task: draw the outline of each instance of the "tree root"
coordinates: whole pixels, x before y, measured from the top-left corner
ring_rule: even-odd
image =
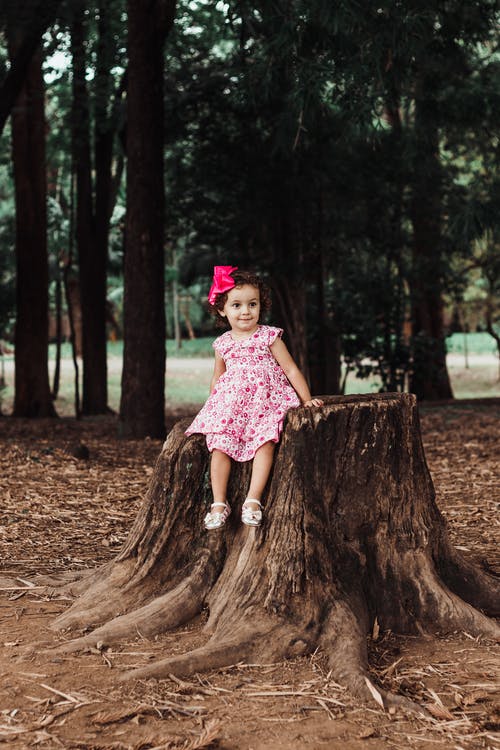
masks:
[[[134,558],[115,561],[106,571],[106,575],[103,579],[97,578],[71,607],[57,618],[51,626],[53,630],[69,629],[74,630],[99,626],[100,624],[117,618],[128,613],[133,617],[135,612],[148,604],[154,598],[159,598],[176,589],[208,592],[218,575],[225,559],[226,540],[222,535],[212,534],[205,538],[203,544],[189,552],[190,564],[182,569],[177,569],[177,575],[172,575],[176,570],[174,565],[170,571],[170,578],[160,578],[160,574],[151,572],[144,579],[136,574],[136,562]],[[184,579],[184,587],[174,585],[179,578]]]
[[[441,546],[440,555],[438,559],[438,566],[440,574],[450,590],[477,609],[483,610],[493,617],[500,617],[500,578],[495,578],[467,560],[452,545],[447,538]]]
[[[123,679],[162,678],[226,667],[236,663],[274,661],[311,653],[318,647],[326,651],[334,679],[362,699],[387,709],[392,707],[425,714],[426,710],[407,698],[376,687],[369,672],[366,637],[376,616],[381,628],[403,633],[465,630],[472,634],[498,638],[500,628],[480,611],[499,612],[499,583],[461,558],[449,543],[445,522],[438,510],[420,436],[415,398],[407,393],[329,398],[319,410],[290,410],[267,488],[266,521],[262,529],[243,528],[234,512],[221,534],[203,532],[203,516],[211,498],[208,471],[209,456],[203,435],[185,437],[186,423],[180,423],[171,432],[161,452],[147,494],[128,539],[115,560],[90,573],[63,582],[62,591],[82,596],[54,622],[54,628],[86,629],[82,636],[56,647],[56,651],[68,653],[142,636],[149,638],[188,622],[207,606],[210,613],[204,629],[208,642],[191,652],[162,659],[127,672]],[[246,496],[250,467],[248,462],[232,466],[228,492],[234,511]]]
[[[375,686],[369,674],[365,636],[347,602],[333,602],[321,633],[301,633],[302,629],[293,627],[289,624],[269,621],[267,630],[262,622],[257,630],[248,626],[233,628],[232,635],[216,630],[205,645],[186,653],[166,658],[126,672],[119,679],[123,681],[142,679],[162,679],[170,676],[189,677],[195,673],[227,667],[247,661],[254,662],[275,661],[311,653],[318,644],[327,651],[330,665],[334,679],[345,686],[354,694],[369,703],[374,703],[386,710],[393,707],[414,713],[429,715],[426,709],[405,696],[397,695]]]
[[[56,647],[58,653],[72,653],[100,645],[101,647],[137,636],[148,638],[180,626],[189,621],[201,612],[207,592],[212,586],[215,571],[205,556],[200,558],[191,575],[185,578],[174,588],[141,607],[112,619],[85,636],[69,641]]]
[[[246,661],[275,661],[305,654],[311,651],[310,639],[298,637],[296,629],[278,622],[273,624],[269,622],[269,628],[262,621],[259,626],[253,627],[248,625],[236,627],[230,635],[216,631],[205,645],[181,655],[167,658],[127,672],[123,676],[123,680],[157,678],[164,678],[171,674],[181,677],[186,677],[196,673],[229,666]]]
[[[500,636],[500,629],[495,621],[486,616],[448,589],[436,570],[433,562],[427,554],[419,553],[414,556],[415,569],[411,571],[411,580],[419,584],[420,611],[422,619],[420,623],[425,630],[426,623],[432,623],[432,629],[436,632],[450,632],[467,630],[471,635],[489,637],[497,640]]]
[[[187,677],[197,672],[201,672],[219,668],[245,661],[248,655],[244,647],[240,641],[229,643],[225,641],[218,642],[213,637],[206,645],[181,655],[167,658],[153,663],[124,673],[121,677],[122,681],[135,679],[166,678],[170,673],[178,676]]]
[[[64,595],[74,598],[82,596],[90,587],[103,581],[111,572],[114,566],[114,559],[98,567],[82,571],[69,571],[57,576],[49,576],[40,578],[40,583],[47,586],[51,594]]]
[[[319,644],[328,655],[328,661],[334,680],[345,687],[354,695],[369,703],[375,704],[384,709],[397,708],[413,713],[429,715],[426,709],[405,696],[394,694],[374,685],[369,673],[366,639],[367,612],[360,599],[352,597],[352,602],[339,600],[332,602],[330,612],[323,629]],[[357,619],[354,615],[354,611],[361,613]]]
[[[109,574],[90,585],[82,596],[77,599],[66,612],[62,613],[50,626],[52,630],[70,630],[87,629],[98,626],[104,622],[136,609],[158,594],[159,584],[151,577],[132,588],[127,588],[126,583],[130,577],[133,564],[131,560],[118,563],[111,568]]]

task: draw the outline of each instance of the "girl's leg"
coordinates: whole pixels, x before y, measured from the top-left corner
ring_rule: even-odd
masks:
[[[231,459],[227,454],[219,450],[214,449],[211,456],[210,472],[213,497],[214,503],[226,503],[226,494],[231,465]]]
[[[265,487],[272,467],[275,444],[274,442],[267,442],[260,447],[256,452],[253,461],[250,484],[247,497],[256,500],[260,500]],[[248,502],[246,503],[252,510],[256,510],[260,507],[255,503]]]

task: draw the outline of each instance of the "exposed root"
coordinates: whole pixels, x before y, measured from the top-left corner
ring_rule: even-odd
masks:
[[[128,613],[115,618],[84,636],[65,643],[55,649],[60,653],[72,653],[94,647],[100,643],[100,647],[139,636],[149,638],[184,624],[200,613],[207,592],[211,586],[213,577],[207,569],[204,560],[200,560],[192,575],[183,579],[179,585],[145,605]]]
[[[38,574],[34,576],[11,577],[7,578],[0,578],[0,587],[14,586],[18,585],[21,580],[28,581],[35,586],[45,586],[60,589],[67,586],[74,586],[75,582],[89,579],[95,571],[91,570],[65,571],[55,576]]]
[[[243,661],[268,662],[310,653],[319,645],[328,655],[334,679],[362,699],[385,709],[396,707],[425,714],[425,709],[403,696],[389,694],[372,683],[369,670],[366,637],[375,614],[381,628],[406,633],[425,628],[446,631],[465,630],[474,635],[499,636],[498,626],[472,605],[493,613],[500,610],[497,582],[456,555],[447,538],[445,523],[439,512],[421,441],[415,397],[403,393],[378,396],[328,398],[321,410],[291,409],[269,481],[265,525],[259,530],[242,527],[235,512],[221,534],[204,532],[203,515],[211,497],[207,471],[209,456],[203,436],[185,437],[182,423],[172,431],[161,452],[147,494],[128,539],[117,558],[101,568],[62,584],[65,592],[82,595],[54,624],[54,628],[84,629],[82,636],[55,648],[64,654],[139,637],[149,638],[188,622],[207,604],[211,613],[204,630],[209,639],[203,646],[188,653],[178,654],[127,672],[123,679],[162,678],[220,668]],[[232,468],[228,490],[235,510],[247,493],[250,465],[237,463]]]
[[[396,694],[380,689],[379,692],[382,698],[384,709],[389,710],[393,708],[405,711],[409,713],[421,715],[425,717],[430,717],[432,716],[426,708],[407,697],[402,695]]]
[[[333,602],[328,616],[324,624],[324,628],[320,640],[320,646],[324,649],[328,656],[329,665],[335,680],[349,689],[355,694],[370,702],[375,698],[366,683],[368,676],[368,659],[365,633],[367,632],[366,610],[362,609],[362,623],[355,617],[348,601],[339,600]]]
[[[298,628],[282,621],[256,617],[253,626],[249,624],[236,626],[231,629],[218,629],[204,646],[182,655],[168,658],[126,673],[124,679],[164,678],[171,674],[178,676],[189,676],[196,672],[202,672],[232,665],[250,660],[254,663],[276,661],[310,653],[317,643],[308,636],[298,632]]]
[[[60,630],[67,629],[74,630],[92,627],[114,618],[131,609],[135,609],[146,601],[152,598],[155,583],[151,581],[145,581],[134,590],[124,591],[123,587],[128,578],[128,573],[132,564],[128,561],[113,566],[109,574],[95,582],[85,592],[68,610],[60,615],[51,625],[51,630]]]
[[[34,579],[47,586],[51,594],[76,598],[81,596],[95,584],[104,579],[110,574],[114,562],[110,561],[99,567],[81,571],[71,571],[55,576],[45,576]]]
[[[421,615],[421,624],[425,630],[428,623],[432,623],[432,630],[440,632],[466,631],[475,636],[483,636],[495,639],[500,638],[500,629],[496,622],[483,614],[451,591],[447,589],[438,575],[431,560],[426,556],[420,555],[420,563],[419,570],[413,572],[412,580],[414,584],[420,581]]]
[[[167,658],[139,668],[125,672],[121,679],[125,680],[157,678],[166,678],[170,674],[177,676],[186,677],[195,673],[223,667],[242,662],[249,658],[250,649],[238,640],[230,643],[226,641],[217,641],[214,636],[206,645],[182,655]]]
[[[464,558],[451,544],[447,538],[440,551],[440,556],[438,562],[439,572],[448,587],[457,595],[474,607],[483,611],[491,617],[500,617],[500,580],[485,572]]]
[[[366,613],[363,608],[355,607],[361,614],[358,620],[355,616],[353,610],[347,601],[335,601],[328,616],[320,642],[321,647],[327,652],[329,664],[334,679],[345,687],[354,695],[369,703],[373,703],[386,710],[392,707],[405,710],[409,712],[428,715],[426,709],[406,697],[390,693],[380,688],[373,683],[369,674],[365,631],[366,621]]]

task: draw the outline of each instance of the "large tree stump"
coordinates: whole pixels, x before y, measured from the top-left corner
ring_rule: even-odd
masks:
[[[233,464],[229,491],[233,512],[223,530],[206,533],[202,522],[211,498],[208,475],[209,457],[203,436],[185,437],[186,420],[177,424],[164,444],[146,497],[128,539],[116,559],[71,586],[79,598],[54,624],[55,628],[94,630],[61,646],[66,652],[119,641],[137,634],[148,637],[184,624],[208,606],[207,643],[191,652],[166,658],[126,674],[130,677],[162,677],[171,673],[184,675],[245,660],[273,661],[311,652],[319,646],[327,653],[334,678],[362,696],[387,704],[398,699],[374,688],[368,678],[366,637],[377,617],[380,628],[405,633],[464,630],[471,634],[498,637],[499,627],[481,611],[493,616],[500,611],[499,581],[467,562],[450,543],[444,519],[439,512],[422,445],[415,397],[410,395],[388,394],[371,396],[329,397],[322,408],[290,410],[268,487],[264,525],[257,530],[240,524],[239,513],[249,478],[249,464]]]

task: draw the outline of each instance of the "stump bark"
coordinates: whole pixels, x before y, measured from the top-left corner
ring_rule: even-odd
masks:
[[[241,525],[239,516],[249,478],[249,464],[233,464],[228,494],[234,511],[222,531],[205,532],[202,521],[210,503],[209,456],[203,435],[184,436],[187,420],[177,423],[163,446],[145,500],[123,549],[112,562],[70,585],[78,600],[54,623],[54,628],[88,631],[61,646],[67,652],[117,642],[138,634],[149,637],[184,624],[208,607],[207,644],[188,653],[169,657],[130,672],[125,677],[147,678],[189,674],[242,661],[272,661],[309,653],[319,647],[327,653],[333,678],[366,699],[386,705],[402,700],[374,687],[369,679],[366,640],[376,618],[381,629],[404,633],[465,630],[471,634],[497,638],[500,630],[491,616],[500,614],[500,581],[464,560],[450,542],[444,520],[436,505],[434,489],[424,456],[415,397],[404,393],[327,398],[320,409],[297,408],[289,412],[266,493],[264,525],[257,529]]]

